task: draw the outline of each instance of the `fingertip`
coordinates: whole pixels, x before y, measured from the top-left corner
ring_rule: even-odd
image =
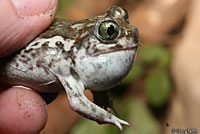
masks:
[[[23,15],[24,16],[30,16],[37,15],[42,13],[49,12],[50,9],[51,11],[53,7],[54,9],[55,3],[57,1],[53,0],[33,0],[35,1],[31,0],[11,0],[12,3],[14,7],[17,14],[21,16]]]
[[[23,47],[40,33],[46,29],[51,23],[53,20],[55,16],[58,5],[58,0],[43,0],[42,2],[39,0],[31,1],[33,0],[7,0],[5,1],[1,1],[0,8],[0,21],[1,19],[0,28],[0,57],[2,57],[10,54],[14,52]]]
[[[20,133],[18,134],[26,133],[30,134],[35,133],[39,133],[44,127],[46,123],[47,119],[47,115],[46,108],[45,104],[43,100],[37,93],[32,90],[29,90],[17,87],[12,87],[12,88],[5,90],[1,91],[0,94],[0,133],[13,134]]]

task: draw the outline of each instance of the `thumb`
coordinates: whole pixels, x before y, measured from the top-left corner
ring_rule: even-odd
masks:
[[[40,33],[48,27],[54,19],[58,3],[58,0],[0,0],[0,53],[0,58],[4,56],[8,55],[14,52],[23,47]]]

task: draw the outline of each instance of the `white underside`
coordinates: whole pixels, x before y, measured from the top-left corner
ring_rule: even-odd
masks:
[[[78,73],[82,81],[84,82],[85,86],[91,90],[96,91],[100,91],[105,90],[113,86],[117,83],[121,81],[127,74],[128,72],[131,68],[134,61],[135,56],[136,52],[136,49],[132,50],[126,50],[108,53],[93,57],[87,57],[83,58],[79,57],[76,62],[77,66],[76,70]]]

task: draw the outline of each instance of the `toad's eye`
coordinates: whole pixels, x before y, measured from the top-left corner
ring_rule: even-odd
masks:
[[[104,41],[112,41],[118,38],[120,33],[120,29],[119,25],[116,21],[109,19],[105,19],[107,20],[104,20],[98,23],[95,28],[95,33],[97,37]]]

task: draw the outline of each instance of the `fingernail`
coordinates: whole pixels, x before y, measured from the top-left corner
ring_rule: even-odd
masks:
[[[13,4],[17,10],[17,11],[20,15],[24,15],[26,16],[31,15],[35,15],[46,12],[52,8],[56,1],[57,0],[12,0]]]

